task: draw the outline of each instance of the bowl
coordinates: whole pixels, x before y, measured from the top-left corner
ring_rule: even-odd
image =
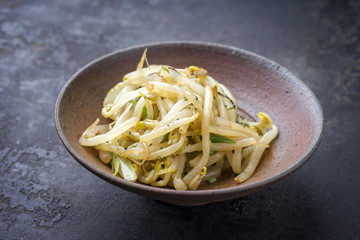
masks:
[[[191,206],[232,199],[247,195],[263,189],[277,182],[292,173],[304,164],[315,151],[321,140],[323,128],[323,119],[321,106],[312,91],[300,80],[286,69],[278,64],[254,53],[233,47],[216,44],[192,42],[169,42],[138,46],[117,51],[102,57],[90,63],[78,71],[74,76],[69,79],[59,94],[55,109],[55,123],[57,131],[64,145],[71,155],[83,166],[96,175],[114,185],[131,192],[150,198],[177,205]],[[113,176],[111,168],[101,162],[96,151],[92,148],[81,146],[78,140],[84,130],[97,118],[101,116],[102,102],[107,92],[127,73],[134,70],[145,48],[148,48],[147,56],[150,64],[166,64],[178,68],[182,68],[192,65],[200,66],[206,69],[211,76],[228,87],[232,92],[243,114],[253,119],[259,111],[269,113],[279,130],[279,136],[271,143],[271,148],[267,150],[263,159],[251,178],[241,184],[237,184],[233,179],[235,175],[225,174],[214,184],[202,184],[196,191],[178,191],[168,188],[157,188],[139,183],[128,182],[117,176]]]

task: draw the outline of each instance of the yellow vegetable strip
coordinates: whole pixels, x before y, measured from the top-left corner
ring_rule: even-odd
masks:
[[[157,187],[163,187],[167,185],[172,175],[176,170],[175,170],[177,167],[178,163],[173,160],[175,159],[172,159],[171,165],[167,168],[171,170],[167,173],[165,175],[162,180],[157,181],[152,183],[151,185]]]

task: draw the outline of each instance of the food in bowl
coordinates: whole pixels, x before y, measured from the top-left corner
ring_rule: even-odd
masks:
[[[146,49],[136,70],[125,75],[122,81],[112,88],[107,94],[103,102],[102,116],[113,121],[109,124],[99,124],[99,118],[84,131],[79,140],[81,145],[94,147],[98,150],[101,161],[112,166],[114,175],[119,175],[127,181],[137,181],[157,187],[169,186],[179,190],[196,190],[202,181],[215,182],[224,170],[230,169],[238,175],[233,179],[238,183],[242,183],[251,177],[259,163],[266,148],[270,147],[271,141],[277,137],[278,129],[266,113],[259,112],[259,122],[247,121],[238,114],[236,100],[228,89],[210,76],[206,70],[200,67],[193,66],[183,69],[179,69],[166,65],[149,65],[146,58]],[[145,61],[148,67],[143,68]]]

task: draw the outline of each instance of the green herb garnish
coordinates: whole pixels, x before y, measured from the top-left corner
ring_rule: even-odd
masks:
[[[224,136],[214,134],[210,134],[210,139],[212,143],[235,143],[235,141]]]
[[[170,72],[168,68],[164,66],[162,66],[162,69],[167,72],[170,73]]]
[[[161,143],[163,143],[168,140],[168,139],[170,132],[169,132],[164,135],[162,141],[161,139]]]
[[[147,116],[147,109],[144,105],[141,116],[145,119]]]
[[[217,178],[215,176],[214,178],[210,178],[208,181],[209,183],[213,183],[217,181]]]
[[[137,101],[136,100],[132,100],[131,103],[134,108],[136,107],[137,103]]]
[[[250,126],[245,119],[244,121],[238,122],[245,128],[246,127],[250,127]]]

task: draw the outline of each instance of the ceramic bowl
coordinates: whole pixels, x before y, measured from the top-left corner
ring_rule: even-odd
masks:
[[[278,64],[263,57],[247,51],[233,47],[215,44],[190,42],[173,42],[144,45],[117,51],[102,57],[90,63],[77,72],[65,85],[58,96],[55,109],[55,122],[58,133],[63,143],[72,156],[84,167],[101,178],[125,190],[151,198],[177,205],[198,205],[237,198],[263,189],[275,183],[292,173],[305,163],[315,151],[321,139],[323,127],[323,118],[320,104],[310,89],[293,74]],[[168,188],[158,188],[138,183],[127,182],[118,176],[113,176],[111,168],[100,161],[97,152],[92,148],[81,146],[78,140],[82,133],[96,118],[101,117],[101,109],[103,100],[107,92],[127,73],[134,70],[145,48],[148,48],[147,56],[150,64],[164,64],[182,68],[192,65],[204,67],[211,76],[228,87],[232,92],[243,112],[254,119],[259,111],[269,113],[279,130],[279,134],[266,152],[262,161],[251,178],[242,184],[234,183],[234,175],[226,174],[214,184],[203,184],[197,191],[178,191]]]

